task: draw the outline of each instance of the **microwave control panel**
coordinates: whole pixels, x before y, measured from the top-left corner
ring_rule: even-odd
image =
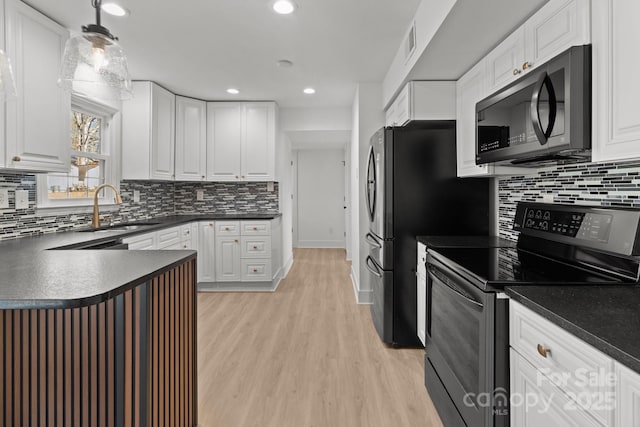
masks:
[[[526,208],[525,217],[524,228],[549,233],[561,235],[573,238],[601,242],[607,242],[609,237],[613,216],[607,214],[546,210],[544,209]]]

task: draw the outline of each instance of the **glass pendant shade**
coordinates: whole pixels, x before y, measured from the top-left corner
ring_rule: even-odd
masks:
[[[0,100],[12,99],[16,97],[16,87],[14,78],[11,66],[9,60],[4,51],[0,49]]]
[[[127,64],[126,56],[117,41],[97,32],[85,32],[74,35],[67,41],[64,52],[59,83],[62,88],[73,93],[94,98],[114,100],[124,100],[132,98],[132,86]]]

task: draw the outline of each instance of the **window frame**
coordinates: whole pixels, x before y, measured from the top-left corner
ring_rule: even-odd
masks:
[[[101,131],[100,140],[101,148],[100,153],[91,153],[90,157],[104,161],[103,179],[105,183],[113,183],[119,190],[119,180],[117,174],[116,160],[119,153],[118,146],[120,138],[116,138],[120,129],[120,108],[106,104],[96,100],[74,95],[72,95],[70,111],[78,111],[101,118]],[[80,213],[91,212],[93,204],[93,197],[68,199],[48,199],[48,174],[38,174],[37,179],[37,211],[45,211],[49,213]],[[98,197],[101,210],[109,211],[117,209],[117,204],[114,203],[114,197]],[[69,143],[68,160],[82,152],[72,150]]]

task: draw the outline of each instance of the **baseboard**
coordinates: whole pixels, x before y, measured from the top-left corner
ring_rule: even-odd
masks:
[[[283,268],[283,273],[282,278],[286,278],[293,265],[293,255],[291,255],[291,256],[287,262],[285,264]]]
[[[198,283],[197,288],[199,292],[275,292],[281,279],[277,278],[273,280],[265,282],[204,282]]]
[[[359,284],[354,274],[353,267],[350,275],[354,291],[354,294],[357,304],[369,305],[373,303],[373,295],[371,290],[363,290],[365,291],[359,289]]]

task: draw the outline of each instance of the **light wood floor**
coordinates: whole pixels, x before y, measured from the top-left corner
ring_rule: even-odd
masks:
[[[198,297],[198,341],[199,425],[209,427],[272,426],[276,427],[401,426],[443,426],[423,385],[423,351],[412,349],[391,349],[383,345],[377,336],[371,320],[368,306],[356,304],[344,251],[331,249],[299,249],[295,251],[293,268],[275,293],[200,293]]]

